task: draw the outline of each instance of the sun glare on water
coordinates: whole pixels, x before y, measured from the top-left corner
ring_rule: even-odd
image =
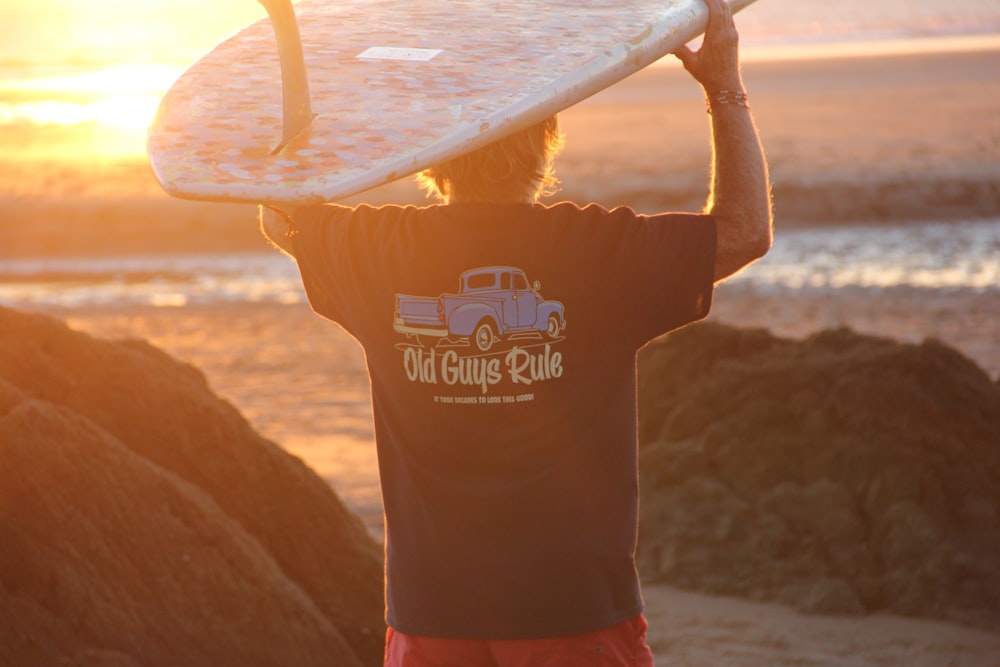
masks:
[[[78,159],[93,151],[93,158],[139,157],[145,154],[145,134],[163,94],[194,60],[234,31],[265,14],[261,5],[253,0],[143,0],[137,3],[120,0],[0,0],[0,125],[0,159],[19,161],[23,159]]]
[[[0,82],[0,92],[15,101],[0,102],[0,123],[26,122],[41,125],[49,124],[66,126],[90,123],[97,123],[120,129],[146,128],[151,121],[160,97],[181,72],[177,69],[161,65],[113,65],[100,70]]]
[[[65,68],[48,73],[0,79],[0,131],[4,136],[2,156],[15,159],[72,160],[90,158],[136,158],[144,155],[146,130],[154,116],[161,96],[181,73],[183,68],[157,64],[123,64],[94,69]]]

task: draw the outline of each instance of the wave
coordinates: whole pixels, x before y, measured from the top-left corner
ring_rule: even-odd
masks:
[[[920,290],[965,290],[1000,293],[1000,219],[983,221],[873,227],[845,226],[781,231],[770,254],[729,281],[738,286],[768,291],[906,288]],[[276,252],[226,255],[174,255],[103,258],[7,260],[0,271],[0,304],[16,308],[27,305],[81,308],[92,306],[138,306],[171,307],[235,303],[305,303],[305,298],[295,264]]]

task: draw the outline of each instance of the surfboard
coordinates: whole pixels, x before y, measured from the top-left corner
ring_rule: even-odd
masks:
[[[164,95],[147,136],[148,156],[157,179],[168,193],[181,198],[239,202],[312,203],[337,200],[411,174],[484,145],[563,110],[656,61],[704,31],[708,14],[703,0],[406,0],[303,0],[293,7],[288,0],[261,0],[269,15],[225,40],[189,68]],[[755,0],[728,0],[735,12]]]

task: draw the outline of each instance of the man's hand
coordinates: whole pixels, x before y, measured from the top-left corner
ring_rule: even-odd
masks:
[[[294,247],[289,234],[291,230],[291,216],[278,208],[268,205],[259,205],[259,216],[261,232],[277,249],[294,258]]]
[[[685,45],[673,53],[682,63],[685,68],[701,85],[707,94],[711,95],[724,91],[742,91],[742,82],[739,69],[738,50],[738,35],[730,6],[723,0],[705,0],[709,10],[709,19],[704,39],[698,51],[693,51]]]

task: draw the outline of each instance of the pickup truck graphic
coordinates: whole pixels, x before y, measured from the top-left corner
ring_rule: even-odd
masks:
[[[457,339],[458,344],[473,345],[479,352],[487,352],[500,340],[524,337],[556,339],[565,329],[564,308],[560,302],[544,300],[539,293],[540,285],[537,281],[530,287],[524,272],[514,267],[494,266],[465,271],[460,278],[459,294],[444,294],[436,298],[397,294],[394,317],[394,330],[423,345],[421,338]]]

